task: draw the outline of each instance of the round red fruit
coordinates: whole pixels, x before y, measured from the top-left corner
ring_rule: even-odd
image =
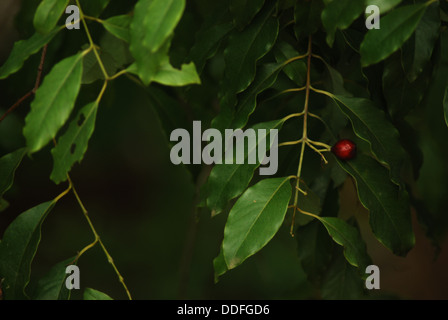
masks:
[[[331,149],[332,153],[336,155],[335,156],[341,160],[349,160],[355,157],[357,149],[356,145],[353,141],[346,139],[345,139],[338,141]]]

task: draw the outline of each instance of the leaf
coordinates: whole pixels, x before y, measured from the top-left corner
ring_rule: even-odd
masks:
[[[168,58],[168,54],[172,39],[168,38],[162,47],[158,51],[151,53],[147,50],[150,50],[144,46],[142,42],[142,33],[139,29],[135,16],[131,26],[131,36],[130,51],[135,59],[135,63],[128,67],[127,71],[138,75],[144,84],[148,85],[152,82],[162,66]]]
[[[185,0],[139,0],[135,6],[133,22],[131,24],[131,37],[138,33],[143,46],[151,53],[154,53],[162,47],[168,38],[172,35],[174,30],[181,18],[185,7]]]
[[[264,91],[272,86],[275,82],[277,78],[278,74],[281,69],[283,65],[282,64],[270,63],[272,64],[267,64],[260,67],[257,73],[257,75],[254,81],[251,85],[245,92],[238,96],[238,100],[237,109],[235,113],[234,118],[230,127],[235,129],[239,128],[243,128],[247,123],[250,116],[255,110],[256,106],[256,99],[258,95]]]
[[[276,41],[279,27],[279,23],[277,19],[271,16],[276,6],[271,5],[254,19],[254,20],[243,32],[236,32],[231,35],[227,49],[225,51],[225,58],[226,68],[225,77],[223,85],[224,92],[227,94],[233,94],[240,93],[248,87],[254,79],[256,71],[256,62],[266,54],[272,47]]]
[[[207,15],[206,19],[197,33],[195,42],[191,50],[189,57],[195,63],[197,70],[201,73],[207,60],[215,55],[220,44],[227,36],[234,27],[234,24],[231,16],[229,12],[229,4],[224,2],[219,2],[214,10]]]
[[[367,253],[365,244],[357,228],[348,224],[348,223],[341,219],[334,217],[320,217],[319,219],[328,231],[328,233],[336,243],[344,247],[344,255],[347,261],[352,265],[359,268],[364,272],[365,268],[370,264],[370,259]]]
[[[39,33],[46,34],[53,30],[56,26],[59,19],[64,12],[67,6],[68,6],[69,0],[42,0],[36,11],[33,22],[35,28]]]
[[[295,1],[294,18],[295,22],[294,29],[297,39],[313,34],[318,30],[321,24],[321,13],[324,8],[324,4],[322,0],[315,0],[311,1],[303,0]]]
[[[448,126],[448,86],[445,90],[443,101],[444,116],[446,125]]]
[[[214,269],[215,273],[214,274],[214,280],[215,284],[219,281],[219,277],[221,276],[228,271],[228,269],[225,261],[223,252],[222,247],[219,254],[213,261]]]
[[[21,214],[9,225],[4,234],[0,247],[0,278],[4,278],[3,289],[5,298],[10,300],[23,299],[27,298],[25,290],[30,278],[31,266],[32,261],[36,253],[41,237],[41,226],[48,213],[52,207],[55,201],[50,201],[41,204]]]
[[[213,216],[222,212],[225,208],[228,202],[241,194],[245,190],[252,178],[255,170],[260,166],[258,159],[258,156],[255,164],[248,163],[248,158],[250,154],[258,149],[258,140],[262,137],[258,132],[257,142],[253,149],[248,149],[245,153],[245,158],[242,164],[237,164],[234,160],[232,164],[216,164],[213,168],[210,174],[206,185],[208,192],[207,201],[207,205],[212,211]],[[257,133],[259,129],[265,129],[266,131],[265,141],[270,141],[270,129],[281,129],[284,122],[283,120],[277,120],[264,123],[260,123],[252,127]],[[268,143],[267,151],[272,146]]]
[[[14,179],[15,172],[22,160],[26,152],[26,148],[21,148],[0,158],[0,198],[1,200],[5,192],[9,190],[13,183]]]
[[[437,39],[439,35],[440,21],[440,16],[438,3],[436,2],[429,6],[420,21],[413,36],[403,45],[402,52],[403,65],[407,78],[410,82],[414,82],[421,73],[426,65],[430,60]]]
[[[275,82],[282,67],[282,63],[269,63],[271,64],[262,65],[257,73],[255,80],[247,90],[238,96],[239,100],[236,110],[229,105],[223,105],[221,111],[212,121],[212,127],[224,132],[226,128],[240,129],[246,125],[250,115],[253,113],[256,107],[256,100],[258,95],[272,86]]]
[[[363,67],[364,67],[377,63],[386,58],[402,46],[405,41],[412,35],[425,11],[427,4],[422,3],[404,6],[394,10],[381,19],[381,29],[372,29],[367,32],[360,47],[361,61]]]
[[[129,15],[120,15],[118,16],[114,16],[108,19],[104,20],[103,21],[103,25],[105,29],[116,37],[123,40],[127,42],[130,42],[130,30],[129,26],[133,18]]]
[[[419,105],[428,89],[429,82],[431,75],[430,70],[426,70],[418,79],[411,83],[403,70],[400,57],[397,55],[396,57],[392,57],[385,62],[382,80],[383,93],[387,102],[388,112],[393,119],[401,118],[405,116]]]
[[[71,169],[72,165],[76,162],[80,163],[82,160],[87,149],[89,140],[95,128],[95,122],[98,106],[98,102],[96,101],[85,105],[78,113],[74,119],[70,124],[65,134],[60,137],[56,146],[52,150],[54,165],[50,178],[57,184],[67,180],[67,175]]]
[[[104,293],[94,289],[88,288],[86,288],[83,296],[84,300],[113,300],[111,297]]]
[[[340,254],[330,266],[325,275],[323,281],[321,293],[323,299],[341,300],[350,299],[361,299],[364,295],[364,283],[356,269],[345,260]]]
[[[334,40],[334,36],[337,30],[338,29],[343,30],[349,27],[356,18],[358,18],[365,9],[364,1],[339,0],[337,1],[333,1],[327,4],[321,15],[321,19],[324,27],[327,32],[327,36],[326,39],[329,46],[332,47]]]
[[[36,290],[34,298],[36,300],[70,300],[71,290],[67,289],[66,284],[66,279],[68,275],[66,272],[66,267],[70,265],[74,264],[75,258],[76,257],[72,257],[53,266],[49,272],[42,278],[38,281]]]
[[[285,65],[282,71],[296,84],[300,87],[305,86],[307,66],[303,60],[299,60],[292,62]],[[278,63],[283,63],[287,61],[292,58],[299,56],[299,53],[288,43],[283,41],[278,43],[274,49],[274,54]]]
[[[351,121],[354,130],[357,136],[370,143],[371,149],[380,162],[386,165],[390,168],[390,174],[392,181],[398,184],[402,184],[401,175],[401,169],[404,163],[408,160],[405,152],[400,143],[398,130],[385,118],[384,112],[379,109],[369,100],[363,98],[359,98],[339,96],[334,96],[334,100]]]
[[[257,252],[267,244],[273,237],[280,227],[284,219],[291,196],[291,187],[289,178],[274,178],[270,179],[264,179],[245,191],[235,204],[229,214],[224,232],[223,249],[224,256],[228,269],[232,269],[239,265],[246,259]]]
[[[236,25],[241,28],[250,23],[254,16],[260,11],[264,4],[265,0],[230,0],[230,11],[232,14]]]
[[[84,14],[95,17],[98,17],[102,12],[108,5],[110,1],[111,0],[79,0]]]
[[[403,257],[413,247],[415,240],[412,228],[408,193],[403,189],[401,189],[390,181],[387,169],[371,158],[362,154],[358,154],[356,158],[346,162],[338,161],[339,165],[355,179],[359,198],[364,207],[370,211],[369,220],[371,228],[377,239],[394,253]]]
[[[25,40],[21,40],[15,43],[12,51],[6,62],[4,64],[0,69],[0,79],[4,79],[21,69],[25,61],[32,55],[36,53],[45,45],[50,42],[53,38],[59,31],[59,28],[49,33],[44,35],[36,33],[30,38]]]
[[[193,84],[200,84],[201,81],[196,71],[195,63],[183,64],[180,70],[175,68],[167,61],[159,67],[160,68],[153,78],[153,81],[164,85],[171,86],[183,86]]]
[[[332,253],[333,243],[326,230],[319,221],[313,220],[307,225],[299,227],[295,233],[297,241],[298,257],[301,262],[301,264],[308,277],[311,282],[316,283],[320,281],[331,259]]]
[[[50,72],[44,79],[42,84],[36,92],[35,98],[31,104],[31,110],[28,114],[25,120],[25,126],[23,131],[30,154],[38,151],[48,143],[51,139],[55,137],[58,131],[64,124],[68,118],[73,108],[80,88],[83,68],[82,63],[83,54],[80,53],[63,60],[54,66]]]
[[[389,11],[402,2],[402,0],[366,0],[366,7],[370,5],[376,5],[380,9],[380,13],[383,14],[384,14]]]

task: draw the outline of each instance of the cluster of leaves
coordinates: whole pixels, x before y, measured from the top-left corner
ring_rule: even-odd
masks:
[[[16,43],[8,59],[0,69],[0,79],[4,79],[21,69],[27,59],[63,33],[84,32],[88,43],[55,64],[37,89],[23,128],[26,146],[0,158],[0,197],[12,186],[15,171],[26,154],[33,154],[52,142],[54,166],[50,178],[57,184],[68,180],[70,188],[54,199],[24,212],[8,227],[0,244],[0,271],[5,299],[26,298],[32,260],[40,242],[41,225],[54,205],[74,188],[68,174],[75,163],[82,160],[94,130],[98,107],[110,82],[122,75],[144,87],[156,109],[167,135],[173,128],[188,127],[177,99],[193,105],[194,116],[215,129],[278,129],[282,143],[279,152],[279,169],[276,177],[257,176],[256,170],[262,163],[216,164],[202,187],[199,206],[208,208],[212,215],[228,214],[221,250],[214,262],[216,279],[261,250],[290,219],[286,218],[290,211],[300,259],[304,270],[323,298],[358,298],[364,295],[362,278],[366,268],[371,262],[355,219],[345,220],[339,216],[339,190],[346,181],[352,179],[355,183],[359,200],[368,211],[371,230],[378,240],[395,254],[405,256],[415,243],[411,220],[411,207],[416,210],[419,220],[426,228],[435,244],[443,234],[447,223],[439,214],[444,205],[442,198],[427,202],[419,198],[421,188],[430,193],[432,187],[418,177],[424,162],[416,137],[424,142],[430,139],[442,152],[444,128],[427,135],[416,129],[421,115],[444,115],[448,125],[448,81],[446,77],[448,42],[447,1],[366,0],[362,1],[334,0],[218,0],[214,1],[156,0],[141,0],[125,5],[120,13],[101,19],[104,10],[114,4],[108,0],[78,0],[74,2],[81,10],[81,30],[66,30],[63,15],[69,0],[42,0],[36,9],[33,21],[35,35]],[[70,298],[65,286],[65,265],[77,260],[79,255],[58,264],[39,283],[33,298]],[[349,138],[357,142],[359,151],[356,158],[346,162],[336,159],[326,151],[340,138]],[[365,26],[365,8],[372,3],[380,7],[382,28],[369,30]],[[96,99],[75,110],[76,101],[81,91],[102,82]],[[106,298],[90,288],[84,298]],[[210,109],[210,99],[219,102],[219,112]],[[199,179],[197,167],[191,166],[192,176]],[[162,86],[175,87],[170,91],[162,90]],[[6,207],[6,202],[1,197],[0,207]],[[104,28],[90,32],[98,24]],[[201,86],[179,88],[194,84]]]

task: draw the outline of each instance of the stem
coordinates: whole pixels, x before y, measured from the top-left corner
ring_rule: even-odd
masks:
[[[299,192],[307,193],[300,188],[300,182],[303,164],[304,153],[307,140],[307,124],[308,116],[309,98],[311,85],[310,76],[311,63],[312,47],[312,38],[310,35],[308,44],[307,61],[307,74],[305,90],[305,99],[303,111],[303,127],[301,143],[302,143],[299,162],[297,173],[297,179],[295,189],[294,204],[294,208],[293,215],[290,232],[291,236],[294,236],[294,228],[295,216],[297,209],[298,198]]]
[[[295,141],[290,141],[282,143],[279,144],[278,147],[284,146],[295,145],[301,143],[302,143],[302,141],[304,140],[300,139]]]
[[[89,249],[93,247],[97,243],[99,243],[109,262],[112,266],[119,279],[119,283],[120,282],[124,288],[129,299],[129,300],[133,300],[132,299],[131,295],[124,281],[124,279],[115,264],[112,257],[105,246],[95,228],[90,218],[86,209],[77,192],[69,175],[68,176],[68,181],[78,203],[81,208],[84,215],[95,238],[94,242],[87,246],[78,254],[77,259],[85,252]]]
[[[76,3],[80,11],[81,19],[85,29],[90,45],[93,49],[101,70],[104,75],[105,79],[108,79],[109,77],[102,61],[100,57],[89,30],[86,21],[86,19],[82,10],[81,7],[79,0],[76,0]]]
[[[39,65],[34,87],[32,90],[27,93],[12,105],[0,118],[0,123],[11,113],[18,107],[27,99],[32,95],[34,95],[40,85],[43,70],[43,66],[45,61],[48,44],[47,44],[43,46],[40,63]]]

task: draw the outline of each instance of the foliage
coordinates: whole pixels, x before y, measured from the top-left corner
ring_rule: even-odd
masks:
[[[5,209],[15,173],[24,158],[51,152],[53,163],[50,179],[65,190],[52,200],[35,206],[19,215],[6,227],[0,243],[0,277],[5,299],[71,299],[64,285],[66,265],[76,262],[95,246],[102,249],[129,299],[133,288],[129,288],[93,224],[70,175],[75,164],[83,161],[98,120],[108,112],[108,95],[127,96],[127,91],[114,83],[126,83],[142,93],[154,109],[166,138],[177,128],[190,129],[193,118],[222,132],[226,129],[266,129],[268,141],[271,129],[279,129],[279,170],[273,178],[256,174],[262,163],[216,164],[209,171],[207,165],[182,165],[196,185],[194,212],[206,212],[216,219],[223,215],[227,222],[221,231],[222,243],[213,262],[216,282],[255,255],[288,227],[297,241],[298,257],[309,281],[324,299],[368,297],[363,281],[366,266],[373,263],[358,227],[355,214],[339,212],[340,191],[345,182],[353,181],[357,191],[354,195],[368,211],[371,230],[378,241],[396,255],[405,256],[415,244],[411,215],[413,210],[436,247],[444,235],[448,221],[442,214],[447,207],[443,197],[448,173],[444,165],[447,159],[446,142],[448,119],[448,38],[446,1],[438,1],[248,0],[142,0],[126,2],[98,0],[41,0],[37,6],[23,6],[18,18],[29,17],[18,29],[24,36],[32,25],[35,33],[17,41],[8,58],[0,68],[0,79],[7,86],[17,82],[16,74],[21,76],[38,73],[34,89],[10,108],[2,120],[32,95],[31,109],[25,113],[23,122],[5,130],[22,130],[24,141],[14,148],[1,145],[0,172],[0,211]],[[40,244],[42,227],[51,210],[69,194],[73,194],[95,238],[74,257],[54,260],[54,266],[31,290],[29,286],[33,260]],[[329,151],[339,139],[351,139],[358,144],[358,155],[350,161],[337,160]],[[364,10],[368,4],[379,5],[381,12],[380,29],[365,28]],[[80,29],[66,30],[64,10],[71,3],[81,9]],[[86,287],[83,299],[110,300],[109,295]],[[41,50],[41,65],[33,58]],[[123,106],[121,113],[133,113],[132,109]]]

